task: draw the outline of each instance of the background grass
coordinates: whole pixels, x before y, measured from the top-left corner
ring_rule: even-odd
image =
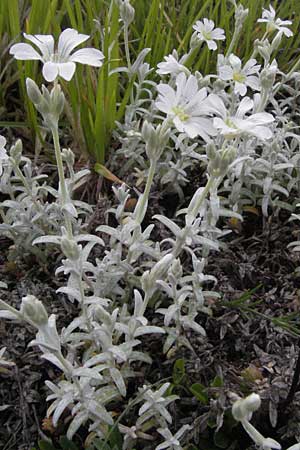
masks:
[[[41,85],[42,81],[40,63],[32,61],[13,61],[8,52],[13,43],[23,41],[22,32],[58,35],[65,27],[72,27],[81,32],[92,35],[88,45],[101,49],[106,57],[104,67],[100,70],[77,65],[76,75],[70,83],[62,83],[69,105],[66,110],[68,123],[70,124],[74,150],[81,154],[89,155],[97,162],[104,163],[107,157],[116,118],[121,121],[132,84],[125,75],[115,74],[109,77],[109,71],[119,66],[125,65],[123,35],[120,31],[118,8],[115,1],[99,0],[0,0],[0,54],[1,58],[0,79],[0,126],[12,128],[29,128],[31,132],[30,139],[37,149],[42,139],[35,110],[27,98],[25,90],[25,80],[28,75]],[[153,67],[175,48],[182,54],[188,50],[193,25],[196,20],[206,17],[213,19],[218,27],[223,27],[228,37],[232,34],[234,23],[234,8],[229,0],[131,0],[136,11],[135,20],[130,26],[129,35],[132,62],[143,48],[148,47],[152,49],[145,60]],[[300,42],[299,24],[300,20],[300,0],[276,0],[271,2],[281,19],[293,19],[294,38],[285,39],[284,48],[277,56],[281,68],[286,71],[299,54]],[[249,14],[236,53],[244,59],[250,56],[254,39],[261,37],[264,31],[264,25],[255,23],[261,15],[262,7],[268,7],[270,1],[260,0],[242,0],[243,5],[249,8]],[[193,68],[207,74],[215,71],[216,54],[209,51],[203,46],[195,59]],[[222,44],[221,50],[225,51],[226,43]],[[108,56],[110,51],[110,63]]]

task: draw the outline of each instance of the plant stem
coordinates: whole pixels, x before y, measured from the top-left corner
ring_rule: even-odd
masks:
[[[68,200],[68,192],[65,179],[64,172],[63,162],[62,160],[60,144],[59,139],[58,126],[51,128],[53,139],[56,159],[59,178],[59,189],[61,194],[61,198],[62,208],[67,204]],[[67,233],[69,238],[71,238],[73,234],[72,231],[72,226],[70,218],[68,214],[64,211],[63,211]]]
[[[148,201],[149,196],[152,184],[156,169],[157,164],[157,160],[151,160],[150,165],[148,176],[146,184],[145,189],[141,197],[141,201],[139,202],[138,203],[136,209],[134,213],[136,222],[139,224],[141,224],[144,218],[147,207]]]

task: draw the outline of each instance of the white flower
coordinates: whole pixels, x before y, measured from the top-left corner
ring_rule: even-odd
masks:
[[[12,46],[9,52],[18,60],[40,60],[43,64],[43,75],[46,81],[52,82],[59,76],[68,81],[73,77],[77,63],[85,64],[97,67],[101,67],[104,56],[101,51],[93,48],[87,48],[78,50],[73,53],[74,48],[86,41],[90,36],[83,34],[79,34],[77,30],[68,28],[61,33],[59,38],[57,48],[54,47],[54,39],[52,35],[29,35],[24,32],[24,37],[33,43],[40,51],[40,53],[33,48],[30,44],[24,43],[19,43]]]
[[[8,157],[7,152],[5,148],[6,143],[6,139],[1,135],[0,136],[0,176],[2,175],[3,171],[3,164],[7,162],[8,161]]]
[[[293,32],[288,28],[285,26],[293,24],[292,23],[292,21],[288,20],[284,20],[284,21],[279,18],[275,20],[276,14],[275,10],[270,4],[269,9],[270,10],[264,9],[263,8],[262,18],[258,19],[258,21],[256,22],[262,23],[266,23],[267,25],[267,32],[271,32],[275,30],[277,30],[282,33],[287,37],[289,37],[293,36]]]
[[[205,41],[207,44],[209,49],[211,50],[215,50],[217,49],[217,45],[215,41],[216,40],[223,40],[225,39],[224,30],[220,28],[215,28],[214,30],[214,21],[204,18],[203,21],[198,20],[193,27],[194,30],[196,30],[196,34],[197,38],[201,41]]]
[[[199,134],[205,141],[209,141],[209,135],[216,135],[211,119],[203,117],[210,113],[206,106],[207,93],[206,88],[198,89],[198,85],[196,77],[191,75],[187,78],[184,73],[180,73],[176,79],[176,92],[169,84],[159,84],[157,87],[159,94],[156,105],[159,110],[167,114],[167,117],[172,120],[178,131],[186,133],[190,138],[194,138]]]
[[[254,107],[254,102],[248,97],[243,98],[234,116],[229,115],[223,102],[217,95],[212,94],[209,98],[211,105],[211,109],[214,109],[214,114],[221,116],[221,118],[214,118],[213,124],[215,128],[219,130],[221,134],[225,136],[226,139],[232,139],[246,135],[254,136],[263,140],[270,139],[273,134],[271,130],[267,125],[271,124],[274,120],[274,118],[271,114],[263,112],[253,114],[249,116],[245,117],[247,112],[248,112]]]
[[[185,72],[188,76],[190,74],[189,70],[182,64],[183,60],[183,58],[179,59],[178,54],[176,50],[173,50],[172,54],[169,55],[164,57],[165,61],[160,63],[157,65],[158,69],[156,72],[160,75],[164,75],[171,74],[177,75],[181,72]]]
[[[218,68],[219,78],[225,81],[229,81],[229,80],[234,82],[234,92],[242,96],[246,95],[247,87],[249,87],[254,90],[260,90],[260,86],[259,79],[256,75],[258,74],[261,66],[256,64],[257,63],[256,59],[250,59],[242,68],[242,63],[240,59],[235,55],[231,54],[227,61],[223,55],[218,55]]]

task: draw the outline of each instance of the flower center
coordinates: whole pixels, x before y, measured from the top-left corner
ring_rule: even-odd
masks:
[[[236,82],[242,83],[246,80],[246,76],[241,72],[234,72],[233,75],[233,80]]]
[[[189,115],[185,112],[183,108],[179,106],[176,106],[172,108],[172,112],[183,122],[189,119]]]
[[[202,34],[205,40],[212,40],[212,35],[210,31],[202,31]]]
[[[237,130],[235,131],[229,132],[225,134],[224,135],[226,139],[233,139],[239,135],[240,135],[240,131],[238,127],[230,117],[227,117],[225,121],[224,121],[226,125],[232,129],[233,130]]]
[[[268,22],[266,28],[267,33],[271,33],[277,29],[276,25],[273,19],[272,21]]]
[[[56,64],[67,62],[65,57],[64,59],[61,54],[57,52],[56,52],[52,54],[50,58],[50,61],[54,63],[58,63]]]

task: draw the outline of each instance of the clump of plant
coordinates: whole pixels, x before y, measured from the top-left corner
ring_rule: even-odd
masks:
[[[223,239],[230,231],[223,226],[223,217],[242,221],[245,208],[259,208],[265,218],[281,209],[294,210],[288,198],[299,193],[299,138],[289,117],[288,105],[276,94],[287,87],[296,69],[284,75],[273,56],[283,40],[291,36],[290,23],[276,19],[274,9],[264,10],[260,22],[267,24],[266,33],[255,43],[250,60],[243,61],[234,53],[249,10],[235,4],[235,23],[232,38],[227,37],[227,52],[218,54],[216,72],[205,76],[191,68],[191,61],[203,46],[214,52],[226,38],[224,32],[209,19],[198,20],[193,28],[189,50],[181,56],[175,50],[158,64],[157,73],[162,79],[157,84],[148,77],[155,68],[143,61],[150,49],[142,49],[135,61],[131,61],[128,46],[128,27],[135,15],[129,0],[118,2],[124,36],[127,67],[115,67],[111,73],[126,72],[132,85],[129,105],[123,104],[125,119],[117,124],[121,145],[112,163],[116,168],[122,155],[127,170],[134,166],[137,170],[138,185],[143,187],[131,212],[126,208],[130,195],[130,187],[124,184],[114,189],[117,204],[108,211],[115,219],[115,226],[101,224],[90,234],[84,232],[92,206],[75,199],[74,192],[85,181],[88,171],[75,172],[73,151],[60,148],[59,121],[64,110],[65,98],[60,82],[71,81],[78,62],[99,68],[100,78],[114,60],[113,45],[105,55],[93,48],[74,50],[89,37],[70,28],[63,31],[56,46],[51,35],[24,35],[39,51],[30,44],[21,43],[13,45],[11,52],[17,60],[39,60],[43,63],[42,75],[53,86],[40,88],[30,77],[25,81],[28,97],[43,120],[43,127],[52,137],[59,181],[55,187],[48,185],[45,175],[37,173],[30,160],[22,155],[22,146],[20,140],[7,151],[5,139],[0,142],[1,192],[7,197],[0,206],[3,221],[0,232],[12,240],[16,251],[31,251],[44,258],[50,245],[56,246],[62,257],[55,273],[63,275],[64,285],[57,290],[78,307],[78,315],[59,331],[56,326],[56,316],[48,313],[40,300],[31,295],[24,296],[19,310],[0,300],[0,317],[30,324],[37,332],[31,344],[39,347],[43,358],[52,363],[63,375],[57,380],[46,381],[49,405],[47,414],[56,428],[64,413],[71,415],[66,436],[71,440],[83,425],[88,429],[87,443],[97,439],[106,445],[114,428],[120,433],[124,450],[140,445],[158,449],[181,449],[189,438],[190,422],[174,429],[171,405],[180,398],[170,393],[169,380],[160,380],[154,384],[141,376],[144,367],[153,363],[143,337],[155,335],[161,341],[165,355],[183,346],[191,349],[188,333],[196,333],[206,339],[204,317],[214,313],[206,298],[218,300],[217,279],[206,271],[212,252],[223,250]],[[157,213],[146,222],[153,185],[175,190],[183,200],[183,188],[188,182],[188,171],[194,168],[204,171],[203,184],[195,189],[191,198],[172,218]],[[258,396],[234,404],[233,415],[262,449],[276,442],[263,438],[250,424],[251,413],[259,406]],[[153,241],[153,233],[158,226],[165,228],[167,238]],[[95,130],[103,140],[102,128],[96,120]],[[97,96],[104,96],[101,84]],[[129,395],[129,382],[135,387]],[[116,406],[120,411],[116,420]]]

